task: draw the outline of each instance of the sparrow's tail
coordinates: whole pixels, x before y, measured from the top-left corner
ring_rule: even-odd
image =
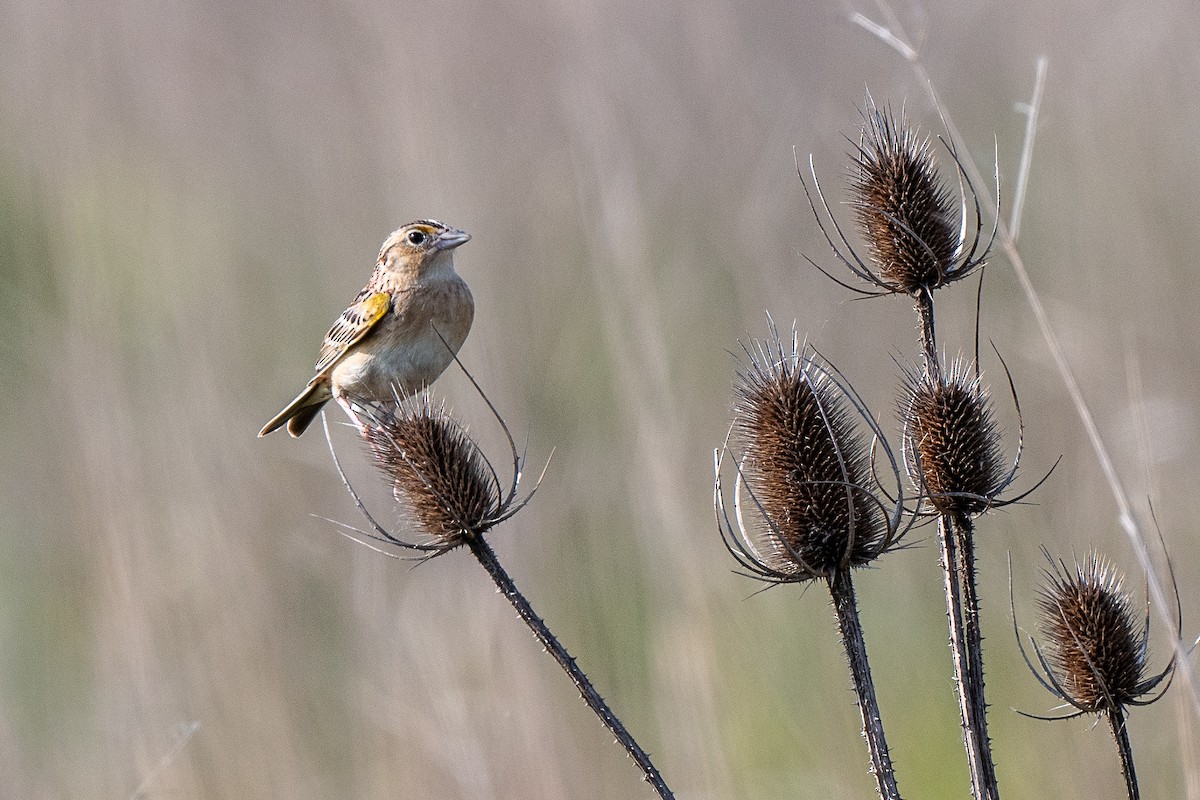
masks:
[[[329,380],[318,380],[310,384],[290,403],[264,426],[257,436],[262,437],[285,425],[291,437],[298,437],[305,431],[324,405],[332,396]]]

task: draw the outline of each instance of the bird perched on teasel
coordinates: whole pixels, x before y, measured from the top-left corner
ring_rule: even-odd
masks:
[[[260,430],[260,438],[285,425],[292,437],[300,437],[327,401],[334,398],[354,420],[359,419],[353,408],[369,404],[391,404],[412,395],[434,381],[446,369],[465,340],[473,321],[474,304],[471,292],[454,268],[453,251],[471,238],[466,232],[433,220],[417,220],[398,229],[384,241],[371,279],[325,335],[313,376],[302,392]]]

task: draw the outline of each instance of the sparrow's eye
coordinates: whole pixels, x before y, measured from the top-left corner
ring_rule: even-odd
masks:
[[[427,234],[419,230],[413,230],[408,233],[407,239],[411,245],[418,246],[424,244],[427,239]]]

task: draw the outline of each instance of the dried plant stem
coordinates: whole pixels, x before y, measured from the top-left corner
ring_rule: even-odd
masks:
[[[1126,785],[1129,800],[1139,800],[1140,794],[1133,761],[1132,750],[1128,734],[1125,715],[1122,709],[1115,709],[1108,714],[1113,734],[1119,752],[1122,770]]]
[[[974,528],[969,519],[942,514],[939,518],[939,536],[941,540],[948,616],[956,686],[958,691],[963,732],[974,796],[978,800],[998,800],[999,794],[990,740],[987,729],[981,631],[973,539]],[[930,291],[915,295],[915,310],[920,321],[922,351],[927,373],[934,381],[941,381],[941,363],[937,356],[933,299]]]
[[[930,376],[936,378],[940,373],[940,362],[937,357],[936,348],[936,336],[934,314],[934,306],[932,292],[927,290],[922,290],[914,296],[915,310],[919,320],[921,338],[925,368]]]
[[[850,571],[848,568],[836,571],[828,583],[848,660],[863,722],[863,734],[868,746],[872,774],[876,777],[879,795],[884,800],[901,800],[889,752],[871,674]]]
[[[581,668],[533,609],[499,561],[494,551],[481,536],[468,538],[466,543],[473,554],[547,651],[570,677],[586,703],[613,734],[642,771],[644,778],[664,800],[673,800],[674,796],[647,754],[636,742],[597,691]]]
[[[967,701],[973,710],[973,731],[978,740],[980,751],[981,778],[990,796],[998,797],[997,781],[987,724],[984,685],[984,666],[980,612],[975,565],[974,527],[970,519],[961,516],[951,522],[958,548],[959,561],[957,566],[958,580],[962,589],[963,621],[967,659],[967,679],[964,685],[968,695]]]
[[[986,779],[987,770],[984,766],[984,754],[990,761],[990,746],[980,746],[975,704],[971,702],[971,694],[967,687],[971,672],[962,611],[962,592],[958,576],[959,550],[952,524],[948,518],[944,516],[939,518],[939,531],[945,588],[947,600],[947,614],[955,681],[959,702],[964,744],[967,754],[974,800],[986,800],[998,797],[998,792],[993,789],[989,791]]]

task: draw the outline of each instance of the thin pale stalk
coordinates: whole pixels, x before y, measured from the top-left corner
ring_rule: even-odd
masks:
[[[1120,757],[1122,771],[1125,781],[1129,800],[1139,800],[1140,794],[1134,766],[1132,751],[1128,733],[1124,711],[1118,708],[1108,714],[1112,731],[1116,742]]]
[[[876,778],[879,795],[884,800],[900,800],[901,796],[898,789],[881,719],[878,703],[872,679],[850,571],[843,568],[827,579],[851,672],[863,724],[863,735],[867,743],[872,773]]]
[[[567,674],[578,689],[583,699],[636,763],[647,781],[663,800],[673,800],[674,796],[647,754],[638,744],[597,691],[581,668],[533,609],[499,561],[494,551],[482,537],[477,536],[467,540],[468,547],[541,644]]]

